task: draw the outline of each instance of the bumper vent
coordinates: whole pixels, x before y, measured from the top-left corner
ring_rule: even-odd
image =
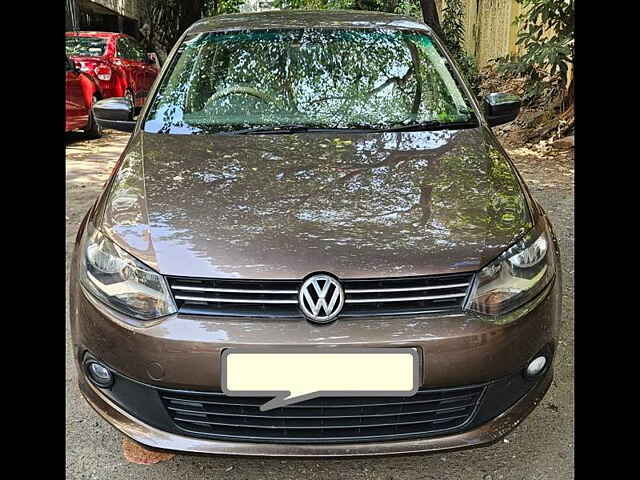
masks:
[[[296,280],[275,281],[255,280],[229,280],[177,277],[167,277],[177,305],[181,313],[199,315],[269,317],[303,317],[298,307],[298,290],[303,282]],[[345,304],[340,316],[364,316],[454,312],[461,310],[473,277],[472,273],[450,275],[380,279],[344,280],[340,282],[345,290]]]
[[[412,397],[328,397],[312,399],[282,408],[261,412],[258,407],[267,401],[266,397],[232,397],[216,392],[191,392],[164,390],[159,391],[162,400],[176,426],[189,435],[236,441],[291,443],[339,443],[377,441],[431,436],[454,432],[462,429],[472,420],[486,386],[481,385],[456,388],[420,390]]]

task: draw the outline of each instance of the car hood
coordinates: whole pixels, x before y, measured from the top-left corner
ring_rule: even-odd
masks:
[[[313,272],[329,272],[340,278],[361,278],[437,274],[477,270],[497,256],[532,226],[526,198],[516,173],[489,130],[478,128],[448,131],[353,134],[203,135],[170,135],[139,132],[129,143],[110,188],[101,222],[103,230],[124,249],[163,274],[223,278],[274,279],[300,279]]]

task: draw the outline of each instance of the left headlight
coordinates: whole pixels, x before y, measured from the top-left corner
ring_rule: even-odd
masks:
[[[468,308],[473,311],[487,315],[501,315],[511,311],[531,300],[543,290],[553,278],[555,273],[554,252],[554,245],[550,234],[546,231],[534,230],[480,271],[471,292]]]
[[[150,320],[175,313],[177,309],[163,277],[124,251],[89,223],[86,230],[82,253],[80,276],[82,284],[94,295],[103,302],[115,309],[127,315],[143,320]]]

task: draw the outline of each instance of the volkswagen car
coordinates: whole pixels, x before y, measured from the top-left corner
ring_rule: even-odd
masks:
[[[217,454],[284,456],[356,456],[436,451],[491,444],[516,427],[537,405],[551,384],[561,309],[560,256],[552,226],[491,129],[515,118],[521,105],[517,96],[497,92],[477,99],[438,36],[427,25],[405,16],[357,11],[274,11],[216,16],[200,20],[186,30],[170,54],[138,118],[129,99],[116,97],[97,102],[93,112],[102,126],[133,132],[107,184],[82,222],[75,245],[70,280],[70,322],[80,392],[97,413],[122,433],[149,448]],[[225,394],[221,384],[223,351],[240,348],[298,350],[411,348],[419,357],[419,387],[413,395],[321,396],[267,410],[259,408],[268,398]]]

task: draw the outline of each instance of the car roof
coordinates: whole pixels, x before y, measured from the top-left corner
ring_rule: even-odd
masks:
[[[410,17],[380,12],[353,10],[273,10],[260,12],[228,14],[205,18],[198,21],[187,29],[187,34],[220,31],[271,29],[296,28],[385,28],[422,30],[432,33],[431,29],[425,24]]]
[[[87,31],[69,32],[65,32],[65,36],[71,36],[90,37],[88,36],[95,37],[103,37],[107,38],[121,36],[129,37],[130,36],[122,33],[114,32],[91,31]]]

